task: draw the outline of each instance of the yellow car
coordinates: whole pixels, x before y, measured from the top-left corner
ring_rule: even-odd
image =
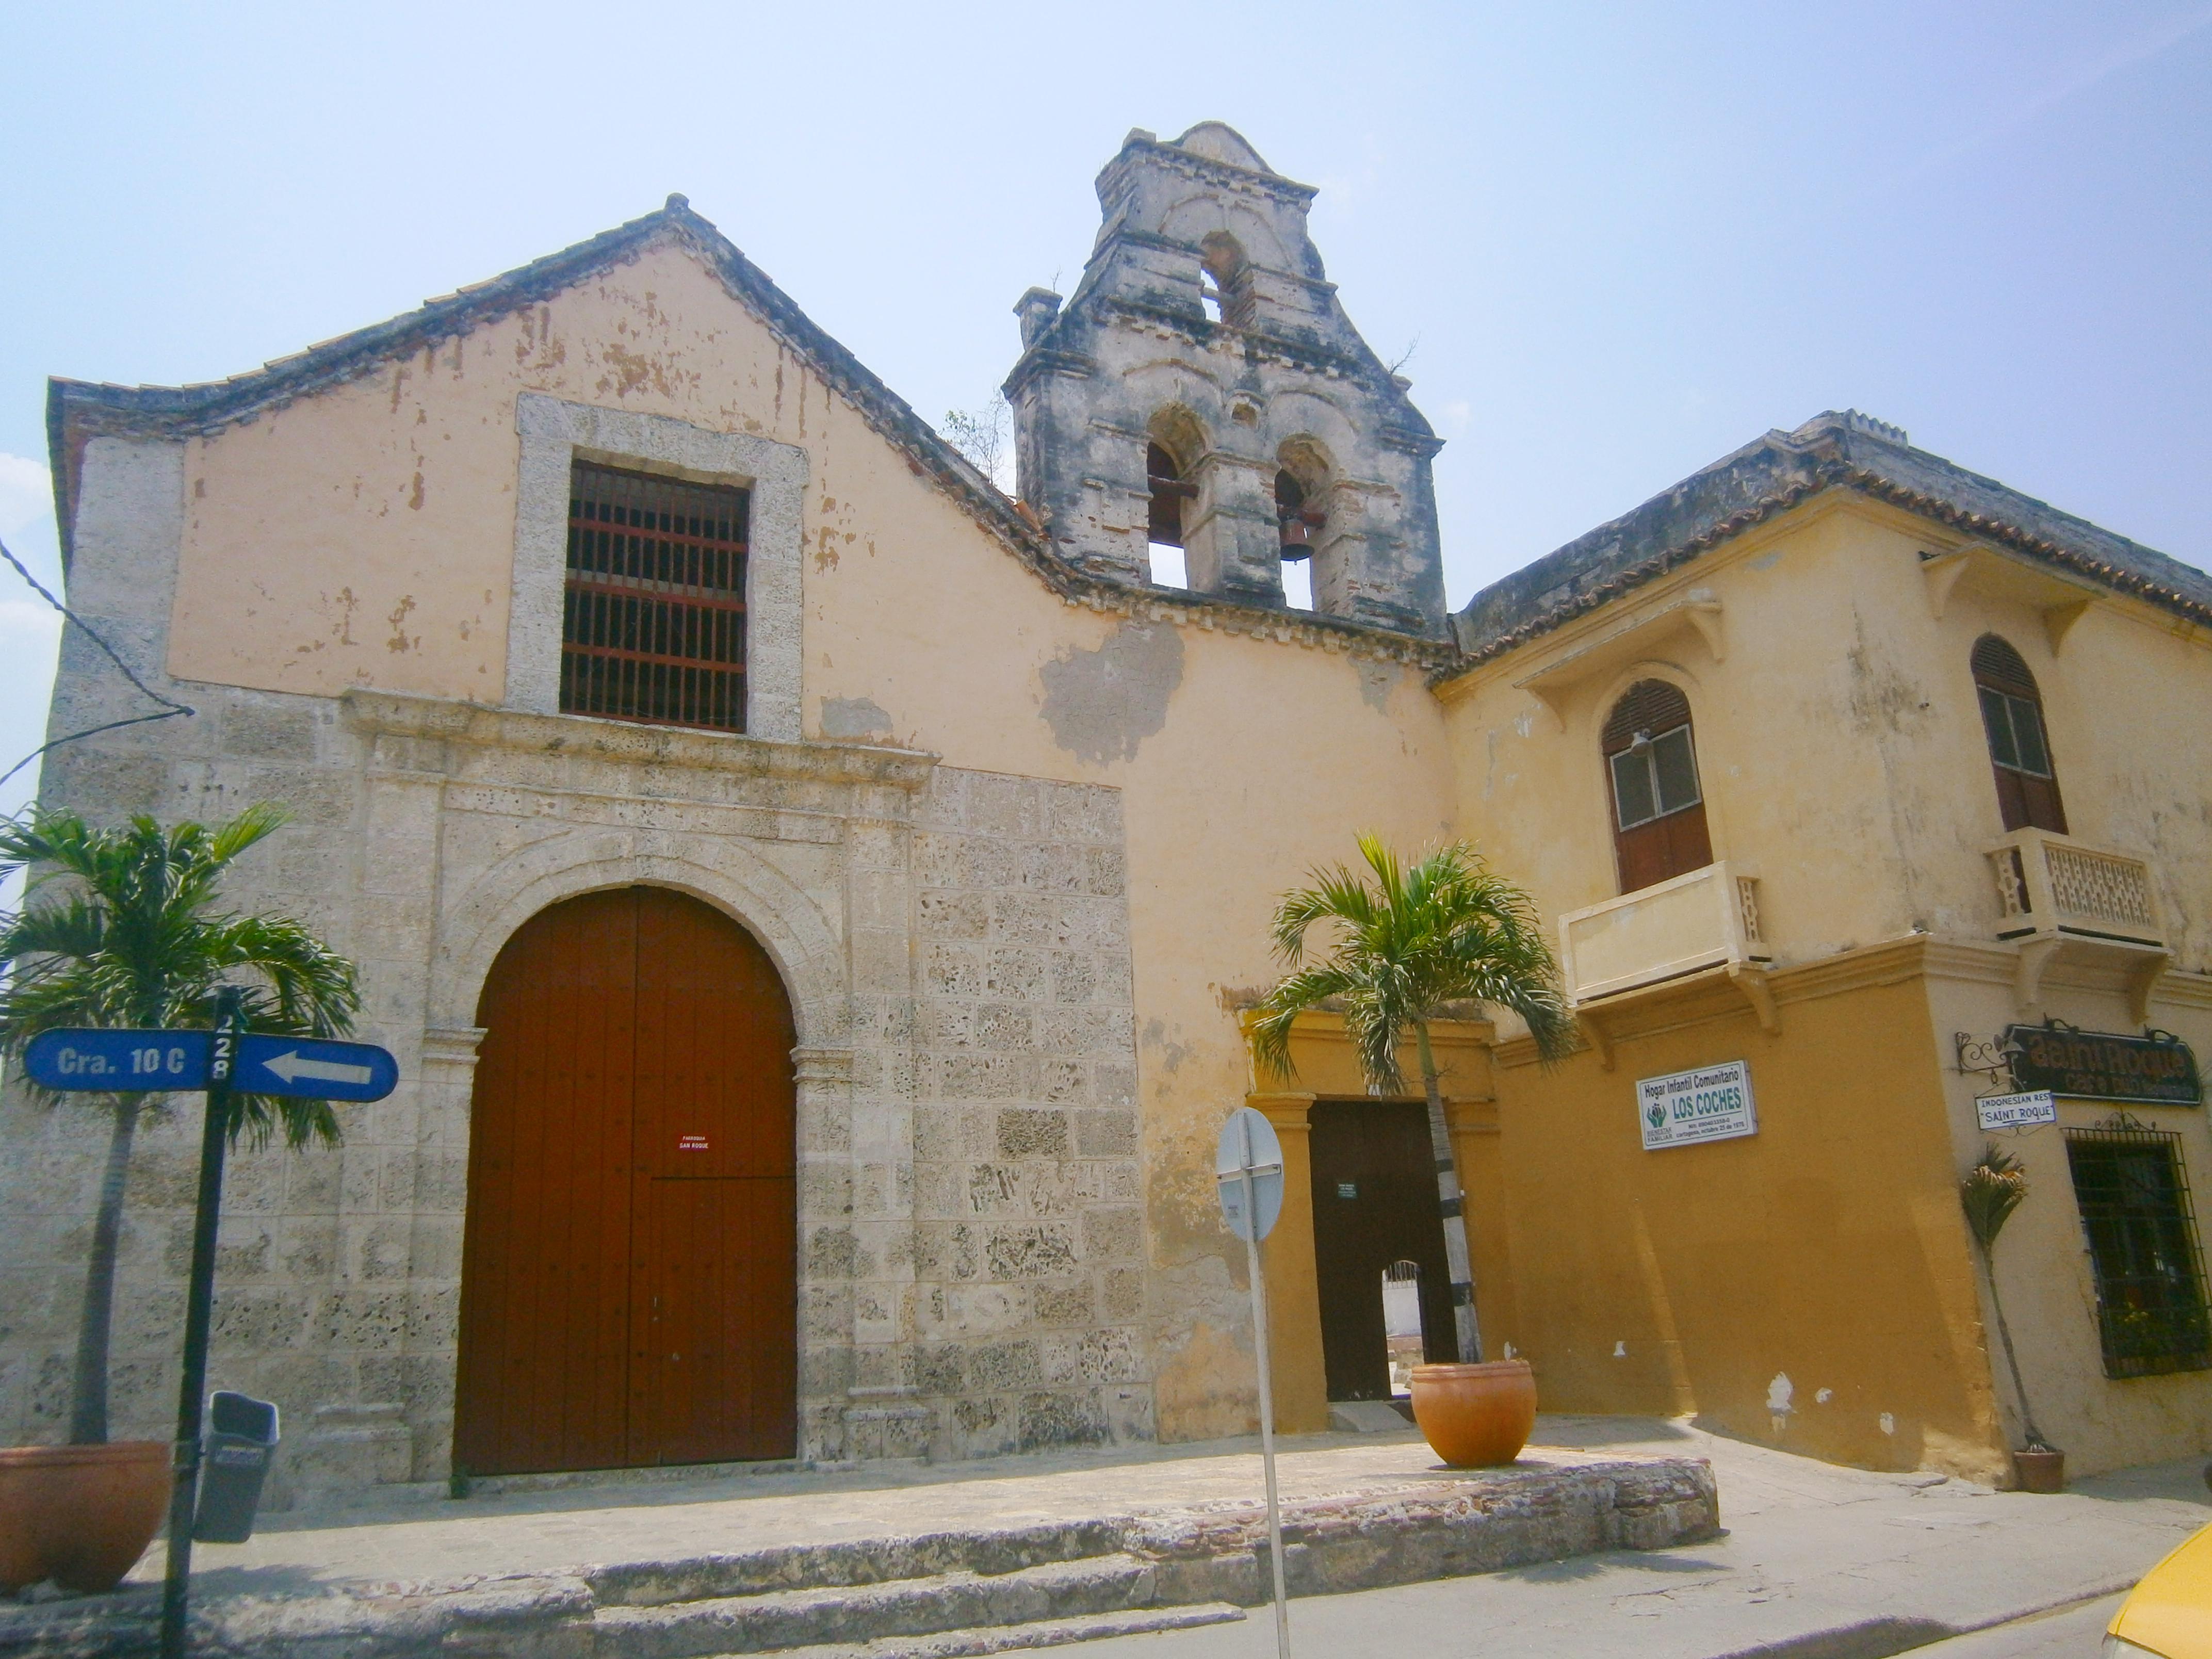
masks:
[[[2212,1524],[2192,1534],[2142,1577],[2109,1624],[2103,1650],[2104,1659],[2212,1659]]]

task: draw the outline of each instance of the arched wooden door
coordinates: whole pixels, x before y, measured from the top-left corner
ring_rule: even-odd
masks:
[[[454,1459],[459,1473],[483,1474],[787,1457],[795,1453],[796,1273],[793,1022],[781,976],[744,929],[699,902],[664,889],[641,887],[586,895],[541,911],[509,939],[488,976],[477,1017],[486,1030],[476,1074],[465,1238]]]

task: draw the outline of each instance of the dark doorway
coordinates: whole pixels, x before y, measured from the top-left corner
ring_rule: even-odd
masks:
[[[1332,1401],[1389,1400],[1392,1394],[1382,1287],[1386,1270],[1404,1261],[1419,1265],[1424,1344],[1430,1361],[1452,1361],[1456,1350],[1432,1149],[1425,1107],[1410,1102],[1316,1102],[1310,1114],[1315,1248],[1328,1396]]]
[[[776,968],[744,929],[702,902],[665,889],[641,887],[587,895],[540,912],[509,939],[488,976],[477,1017],[486,1030],[475,1083],[465,1243],[454,1457],[459,1472],[482,1474],[788,1457],[795,1453],[796,1264],[793,1023]]]

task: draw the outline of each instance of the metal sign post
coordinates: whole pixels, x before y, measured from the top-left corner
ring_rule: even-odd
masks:
[[[216,992],[214,1030],[57,1029],[41,1033],[25,1047],[24,1073],[44,1088],[66,1091],[173,1093],[205,1091],[206,1097],[173,1472],[161,1630],[162,1659],[182,1659],[185,1652],[189,1577],[198,1489],[220,1206],[234,1092],[361,1103],[383,1099],[398,1085],[398,1063],[390,1053],[374,1045],[245,1033],[240,990],[227,987]]]
[[[185,1652],[189,1579],[211,1310],[216,1251],[232,1086],[240,1024],[240,993],[232,987],[217,993],[216,1018],[207,1069],[201,1163],[190,1270],[184,1352],[173,1462],[173,1480],[161,1625],[161,1659],[182,1659]]]
[[[1279,1139],[1264,1115],[1248,1106],[1233,1112],[1221,1133],[1217,1157],[1218,1193],[1229,1229],[1247,1243],[1249,1277],[1253,1312],[1266,1498],[1279,1659],[1291,1659],[1286,1584],[1275,1464],[1269,1339],[1263,1268],[1259,1246],[1279,1217],[1285,1182]]]

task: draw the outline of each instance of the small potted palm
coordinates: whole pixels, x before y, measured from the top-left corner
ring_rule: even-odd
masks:
[[[1522,1018],[1546,1062],[1564,1056],[1574,1041],[1553,959],[1528,895],[1492,871],[1468,843],[1453,842],[1426,852],[1408,866],[1374,835],[1358,841],[1364,872],[1340,865],[1311,872],[1311,886],[1283,896],[1272,922],[1276,950],[1290,972],[1261,1000],[1251,1029],[1257,1057],[1285,1078],[1294,1076],[1291,1036],[1300,1016],[1324,1009],[1339,1013],[1372,1093],[1407,1093],[1399,1048],[1410,1036],[1418,1057],[1436,1164],[1446,1259],[1451,1276],[1457,1362],[1415,1366],[1410,1380],[1414,1415],[1431,1446],[1448,1465],[1464,1467],[1512,1462],[1533,1429],[1536,1400],[1533,1374],[1526,1359],[1484,1361],[1461,1189],[1429,1025],[1459,1004],[1479,1003],[1508,1010]],[[1309,951],[1309,934],[1319,927],[1333,935],[1324,954]]]
[[[240,986],[246,1030],[284,1036],[335,1036],[348,1031],[359,1000],[356,969],[293,919],[218,910],[217,886],[234,861],[289,821],[280,808],[258,805],[213,828],[188,821],[166,829],[145,816],[116,827],[94,827],[73,812],[40,810],[0,823],[0,877],[26,872],[25,908],[0,918],[0,1054],[18,1064],[32,1037],[53,1028],[205,1029],[218,986]],[[128,1177],[137,1133],[170,1108],[167,1096],[140,1092],[52,1096],[15,1075],[30,1095],[106,1139],[78,1318],[67,1444],[0,1449],[0,1592],[51,1578],[68,1589],[93,1593],[113,1588],[149,1542],[167,1505],[170,1452],[167,1441],[110,1440],[108,1358]],[[258,1146],[279,1133],[292,1148],[337,1139],[329,1103],[235,1094],[231,1133]]]
[[[2029,1193],[2028,1181],[2018,1160],[1992,1143],[1960,1182],[1961,1201],[1984,1273],[2002,1346],[2020,1407],[2025,1446],[2013,1454],[2019,1489],[2037,1494],[2063,1492],[2064,1453],[2049,1445],[2034,1421],[1995,1277],[1993,1255],[1995,1245],[2007,1222]]]

